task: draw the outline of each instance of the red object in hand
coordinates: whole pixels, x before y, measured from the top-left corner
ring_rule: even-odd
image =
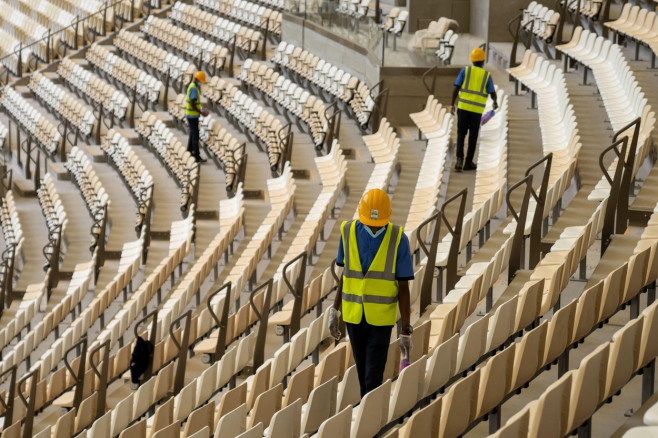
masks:
[[[201,112],[201,114],[205,117],[207,117],[209,114],[209,110],[205,107],[204,107]]]

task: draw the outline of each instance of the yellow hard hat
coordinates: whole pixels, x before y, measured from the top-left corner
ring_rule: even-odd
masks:
[[[207,83],[206,82],[206,76],[205,72],[201,71],[198,71],[194,76],[194,78],[203,84]]]
[[[470,58],[471,62],[480,62],[485,61],[486,55],[483,49],[477,47],[471,51]]]
[[[392,215],[392,211],[390,199],[386,193],[380,189],[371,189],[363,195],[360,201],[358,209],[359,219],[364,225],[377,227],[387,225]]]

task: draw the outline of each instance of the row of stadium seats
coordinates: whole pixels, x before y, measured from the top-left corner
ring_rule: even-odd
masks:
[[[572,14],[578,11],[580,15],[587,17],[590,19],[595,21],[598,20],[599,16],[603,9],[603,2],[596,0],[573,0],[567,2],[567,8]],[[564,2],[560,2],[562,6]]]
[[[560,17],[560,13],[543,5],[533,0],[523,11],[521,25],[526,31],[531,31],[535,36],[547,41],[547,42],[551,42],[556,32]]]
[[[110,77],[117,80],[126,86],[129,90],[134,90],[138,96],[145,96],[149,102],[155,103],[159,102],[160,92],[163,88],[162,82],[147,73],[133,64],[124,60],[108,50],[103,46],[98,44],[94,44],[86,51],[86,59],[93,65]]]
[[[103,27],[103,14],[101,11],[105,8],[104,3],[97,0],[53,0],[49,2],[58,7],[67,11],[71,14],[80,17],[89,17],[88,22],[88,26],[93,29],[98,33],[102,33]],[[106,29],[110,31],[113,27],[114,21],[114,8],[109,7],[107,10],[105,20]]]
[[[126,95],[101,78],[90,71],[85,69],[76,62],[69,58],[64,58],[59,64],[57,71],[60,76],[70,85],[84,94],[103,107],[107,111],[113,114],[119,120],[124,120],[126,116],[130,102]]]
[[[142,27],[142,31],[154,38],[196,59],[201,59],[206,65],[210,66],[214,69],[223,69],[228,53],[228,49],[211,41],[207,40],[181,28],[163,19],[151,15],[147,18]]]
[[[657,304],[655,303],[646,308],[638,317],[633,318],[615,333],[609,343],[605,343],[583,358],[576,370],[567,372],[556,382],[547,388],[538,399],[534,401],[507,422],[501,433],[506,429],[514,430],[519,422],[529,422],[531,431],[550,426],[555,432],[566,435],[589,419],[604,401],[615,395],[629,380],[636,373],[642,370],[658,353],[652,338],[658,328],[658,320],[655,316]],[[579,299],[574,301],[559,312],[566,313],[564,324],[571,320],[575,322],[573,329],[567,335],[568,344],[579,339],[582,333],[587,333],[613,309],[633,298],[638,288],[655,278],[656,270],[650,263],[650,254],[655,252],[655,233],[656,215],[654,214],[642,237],[650,240],[638,245],[630,259],[608,275],[605,281],[585,290]]]
[[[281,35],[282,14],[276,10],[270,9],[258,4],[244,0],[224,0],[220,1],[196,0],[196,4],[207,7],[209,9],[217,12],[221,15],[264,31],[266,29],[272,34],[279,36]]]
[[[20,125],[25,131],[31,133],[36,139],[43,150],[51,154],[56,153],[59,149],[62,138],[56,126],[47,119],[31,104],[18,92],[12,88],[6,88],[1,99],[2,105],[12,117],[16,123]]]
[[[14,199],[13,192],[8,191],[4,198],[0,199],[0,226],[5,244],[5,248],[14,247],[14,251],[16,255],[21,254],[21,250],[24,238],[22,227]]]
[[[637,5],[633,7],[629,2],[623,6],[620,16],[617,20],[605,23],[605,26],[617,34],[625,36],[648,45],[653,50],[654,54],[658,51],[658,19],[656,19],[656,12],[641,8]]]
[[[230,122],[244,127],[256,137],[265,147],[267,151],[271,168],[275,170],[280,163],[283,152],[283,140],[281,133],[284,127],[282,122],[267,111],[257,102],[231,83],[215,76],[211,78],[201,91],[207,99],[225,109]]]
[[[322,101],[303,88],[275,72],[274,69],[249,58],[243,64],[239,78],[247,89],[254,87],[267,95],[292,115],[298,118],[306,124],[310,135],[316,148],[321,149],[329,129],[325,106]]]
[[[160,159],[174,178],[181,190],[181,211],[186,211],[194,199],[195,188],[198,184],[199,172],[197,164],[194,158],[186,149],[181,142],[159,117],[149,111],[145,111],[136,127],[137,132],[146,140],[148,144]]]
[[[410,242],[410,247],[413,251],[418,247],[416,231],[420,224],[434,213],[439,200],[443,179],[442,177],[446,162],[454,118],[446,108],[442,106],[434,96],[430,95],[424,109],[420,112],[410,114],[410,118],[418,128],[420,133],[427,139],[425,151],[414,190],[413,195],[404,227]],[[426,242],[428,236],[423,236]]]
[[[141,38],[138,34],[127,31],[124,29],[117,34],[114,41],[115,46],[121,50],[149,66],[160,73],[162,78],[169,72],[171,80],[185,84],[189,83],[192,76],[197,71],[197,67],[193,64]]]
[[[369,7],[369,2],[366,0],[340,0],[338,7],[336,10],[336,12],[354,17],[358,19],[362,18],[368,15]]]
[[[207,151],[220,162],[225,174],[227,188],[233,187],[235,179],[240,174],[241,166],[244,166],[245,147],[225,128],[221,124],[218,120],[211,117],[204,117],[200,123],[200,140],[205,146]],[[185,98],[185,95],[180,95],[184,97],[181,101]],[[182,115],[179,120],[182,120]]]
[[[172,9],[169,17],[174,21],[188,26],[206,36],[220,41],[228,46],[234,37],[236,46],[240,48],[248,53],[252,54],[257,51],[259,42],[261,35],[259,31],[251,29],[229,20],[217,16],[205,11],[193,5],[188,5],[177,1]]]
[[[150,173],[145,167],[124,136],[120,133],[111,129],[108,131],[107,136],[101,143],[101,148],[124,181],[132,194],[138,206],[136,222],[136,228],[140,228],[147,217],[153,190],[153,179]]]
[[[6,4],[0,11],[0,24],[4,30],[17,40],[23,43],[23,45],[27,45],[35,41],[41,41],[32,47],[31,52],[43,61],[50,59],[48,53],[48,48],[46,39],[49,33],[49,29],[41,25],[22,13]],[[57,47],[57,39],[54,35],[55,40],[55,47]]]
[[[45,76],[39,72],[35,72],[31,77],[28,86],[40,99],[58,115],[63,119],[66,120],[85,137],[91,135],[93,129],[96,123],[96,118],[93,113],[84,105],[74,98],[63,88],[57,85]]]
[[[358,122],[362,125],[367,125],[374,107],[374,101],[371,96],[371,91],[365,83],[354,76],[301,48],[285,42],[280,42],[271,61],[282,68],[289,72],[295,73],[309,84],[317,86],[318,90],[323,90],[350,106]]]
[[[55,42],[60,38],[64,40],[69,47],[76,47],[76,30],[74,25],[77,20],[76,16],[54,5],[50,2],[45,0],[8,0],[10,6],[36,21],[43,26],[53,32],[66,28],[65,32],[57,34]],[[85,34],[81,31],[80,36]]]

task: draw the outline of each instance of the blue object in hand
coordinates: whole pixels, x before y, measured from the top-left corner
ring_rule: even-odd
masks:
[[[495,111],[492,109],[484,114],[481,119],[481,126],[485,125],[495,114]]]

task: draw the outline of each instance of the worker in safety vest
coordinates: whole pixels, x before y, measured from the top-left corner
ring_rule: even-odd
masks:
[[[185,116],[189,126],[190,132],[188,142],[187,150],[195,159],[197,163],[202,162],[206,162],[206,160],[201,158],[199,150],[199,116],[203,115],[204,117],[208,115],[208,110],[201,107],[201,84],[206,84],[206,74],[202,71],[198,71],[194,76],[187,88],[184,111]]]
[[[398,307],[401,315],[401,326],[399,344],[402,356],[408,358],[411,352],[412,345],[410,336],[413,330],[410,324],[410,298],[408,281],[414,278],[414,274],[408,239],[402,228],[389,222],[392,214],[391,203],[387,194],[379,189],[372,189],[363,195],[358,208],[358,220],[346,221],[341,224],[341,236],[336,263],[344,268],[333,306],[329,310],[329,327],[331,335],[338,340],[342,336],[339,329],[340,309],[342,304],[342,317],[346,324],[359,379],[361,397],[382,384],[392,330],[397,321]]]
[[[483,67],[486,56],[484,50],[478,47],[471,52],[470,58],[473,65],[462,68],[454,84],[451,106],[451,114],[455,114],[455,102],[458,96],[457,113],[458,118],[457,129],[457,161],[454,169],[459,172],[463,170],[475,170],[477,166],[473,161],[475,153],[482,115],[484,111],[488,96],[491,95],[494,110],[498,109],[497,96],[491,76]],[[467,156],[464,162],[464,143],[467,132],[469,136]]]

